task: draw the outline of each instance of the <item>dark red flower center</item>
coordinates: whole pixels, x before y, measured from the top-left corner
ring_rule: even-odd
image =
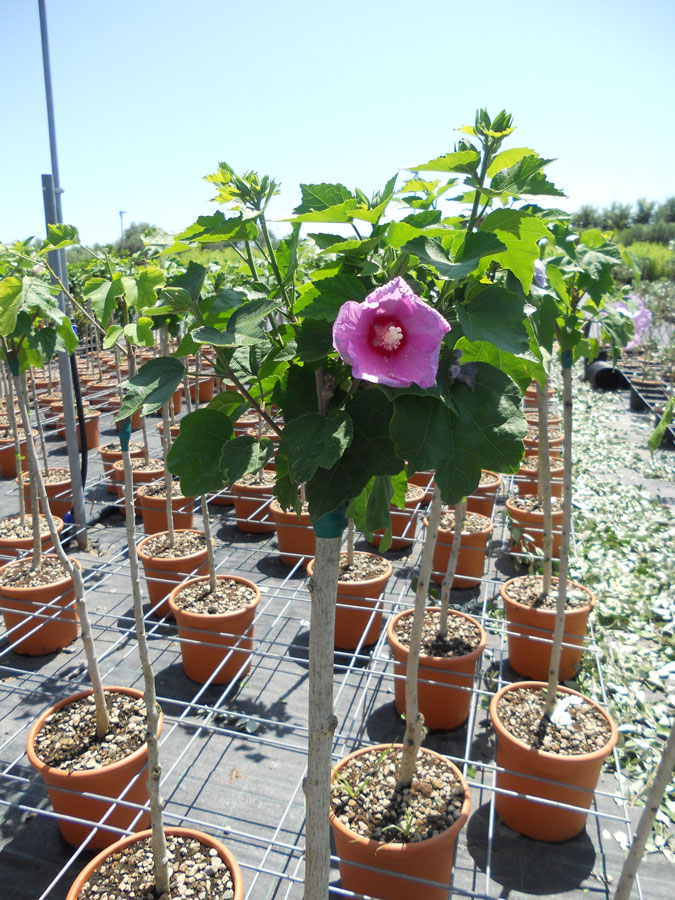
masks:
[[[387,317],[374,320],[371,327],[371,344],[374,349],[382,354],[387,355],[394,353],[400,349],[405,340],[405,335],[402,327],[399,321],[395,319]]]

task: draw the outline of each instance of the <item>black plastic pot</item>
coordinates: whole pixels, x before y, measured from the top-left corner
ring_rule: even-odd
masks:
[[[601,360],[597,360],[586,368],[586,378],[592,386],[601,390],[615,390],[627,386],[627,382],[625,377],[621,371],[608,362]]]

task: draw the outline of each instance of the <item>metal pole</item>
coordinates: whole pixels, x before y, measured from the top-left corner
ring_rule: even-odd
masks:
[[[61,352],[57,354],[64,408],[64,420],[73,499],[73,516],[76,529],[76,539],[79,549],[87,547],[87,534],[82,480],[80,470],[69,355]],[[42,176],[43,199],[47,224],[55,224],[63,222],[60,184],[50,63],[45,0],[38,0],[47,113],[52,174]],[[68,287],[67,267],[64,249],[59,249],[48,254],[49,263],[64,285]],[[65,295],[59,292],[59,303],[63,312],[69,312]]]
[[[125,211],[119,211],[120,221],[121,236],[121,240],[125,239],[124,238],[123,216],[127,212]]]
[[[73,514],[77,544],[80,549],[85,549],[87,545],[87,536],[83,489],[81,474],[71,375],[70,358],[66,352],[58,352],[57,357],[60,375],[67,451],[71,478],[73,502]],[[55,195],[52,176],[43,174],[42,181],[46,223],[53,224],[57,223]],[[63,249],[52,251],[48,254],[49,264],[63,284],[67,287],[68,283],[67,266]],[[59,306],[66,313],[65,294],[59,292]]]

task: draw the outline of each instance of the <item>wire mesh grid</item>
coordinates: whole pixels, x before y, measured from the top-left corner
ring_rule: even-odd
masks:
[[[166,720],[161,738],[166,824],[192,826],[223,838],[242,866],[246,898],[298,898],[302,896],[304,805],[302,787],[305,772],[307,732],[309,591],[301,559],[290,567],[279,560],[276,535],[241,532],[232,507],[211,504],[218,574],[241,574],[259,586],[262,597],[256,612],[254,650],[241,664],[242,677],[224,684],[190,682],[183,673],[180,642],[174,621],[159,617],[146,605],[146,622],[159,699]],[[469,721],[450,732],[430,732],[424,744],[446,755],[462,769],[472,791],[472,813],[458,843],[450,895],[480,898],[550,894],[572,898],[585,894],[609,896],[623,857],[610,835],[618,830],[631,835],[631,812],[624,804],[620,770],[603,776],[591,807],[586,831],[561,846],[532,841],[513,832],[495,815],[496,776],[494,739],[486,708],[494,689],[517,678],[508,665],[507,630],[496,603],[498,588],[514,571],[502,493],[498,496],[485,573],[474,588],[453,591],[452,604],[475,617],[488,631],[488,645],[472,682]],[[83,846],[71,848],[61,839],[44,789],[25,758],[26,735],[35,716],[62,697],[89,687],[80,642],[46,658],[15,654],[16,640],[10,628],[0,642],[0,814],[3,823],[0,866],[10,870],[17,860],[31,860],[30,889],[15,896],[59,900],[90,854]],[[105,685],[143,686],[136,650],[126,537],[118,497],[110,506],[107,480],[96,454],[91,454],[85,495],[88,517],[99,522],[89,530],[97,553],[76,554],[83,564],[90,612]],[[400,740],[405,726],[393,703],[395,675],[383,627],[375,645],[335,654],[334,708],[339,722],[334,741],[334,761],[362,745]],[[386,553],[394,568],[384,596],[368,616],[389,615],[412,606],[411,580],[424,535],[423,508],[417,505],[409,522],[411,546]],[[597,670],[601,702],[607,703],[597,649],[591,632],[584,651]],[[3,513],[17,509],[16,484],[4,482]],[[340,888],[336,857],[332,857],[332,894],[352,897]],[[269,500],[264,499],[249,518],[269,520]],[[57,461],[63,446],[48,433],[49,456]],[[103,411],[99,426],[114,439],[110,412]],[[159,438],[151,419],[147,420],[154,448]],[[356,549],[374,549],[361,540]],[[218,499],[230,503],[227,490]]]

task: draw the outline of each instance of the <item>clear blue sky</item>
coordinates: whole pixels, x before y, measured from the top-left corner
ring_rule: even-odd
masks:
[[[560,205],[572,210],[587,202],[603,206],[644,196],[660,202],[675,193],[674,159],[675,3],[671,0],[568,0],[559,4],[521,0],[419,0],[415,3],[398,0],[257,0],[46,0],[65,221],[77,225],[85,243],[112,241],[119,235],[119,210],[125,210],[125,225],[143,220],[177,232],[213,209],[211,187],[200,179],[224,159],[237,169],[269,173],[283,184],[273,212],[283,218],[300,201],[299,182],[336,181],[372,192],[394,172],[452,149],[457,126],[472,121],[476,107],[512,110],[518,128],[509,146],[528,146],[556,160],[548,174],[569,196]],[[0,140],[0,241],[44,233],[40,175],[50,170],[37,0],[0,0],[3,134]]]

